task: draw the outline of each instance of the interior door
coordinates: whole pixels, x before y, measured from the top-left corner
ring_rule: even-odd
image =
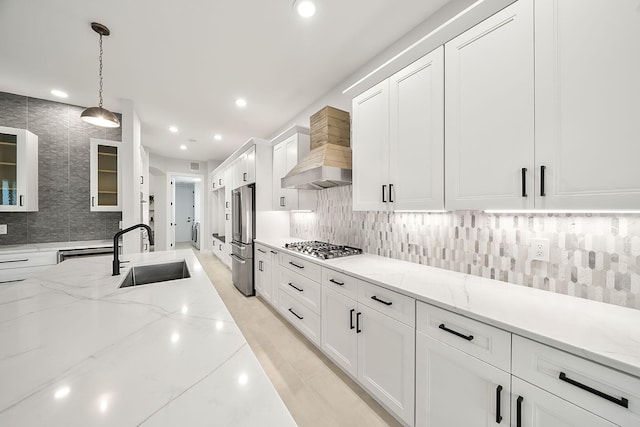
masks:
[[[194,192],[193,185],[184,185],[178,184],[176,187],[175,212],[176,218],[175,236],[176,242],[192,242],[192,229],[194,214]]]

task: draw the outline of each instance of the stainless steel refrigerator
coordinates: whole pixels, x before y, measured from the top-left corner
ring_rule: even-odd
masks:
[[[234,284],[244,295],[248,296],[255,295],[254,286],[254,276],[253,243],[255,231],[255,196],[254,198],[255,187],[253,183],[236,189],[232,191],[232,241],[231,245],[232,251],[231,255],[232,261],[232,279]]]

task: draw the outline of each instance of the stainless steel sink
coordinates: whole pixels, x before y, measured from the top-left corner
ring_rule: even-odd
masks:
[[[174,262],[159,264],[138,266],[132,267],[119,286],[120,288],[147,284],[174,280],[187,278],[191,277],[187,265],[185,261]]]

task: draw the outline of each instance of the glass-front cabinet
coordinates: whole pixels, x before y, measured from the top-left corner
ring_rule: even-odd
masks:
[[[120,142],[91,138],[91,194],[90,205],[91,211],[121,211],[121,190],[120,167]]]
[[[27,211],[38,211],[38,137],[27,130],[0,126],[0,211],[6,212]]]

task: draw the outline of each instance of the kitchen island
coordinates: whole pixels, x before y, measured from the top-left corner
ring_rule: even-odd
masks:
[[[262,425],[294,426],[295,423],[192,251],[184,250],[122,256],[128,263],[120,276],[111,276],[111,256],[67,260],[23,282],[0,286],[0,426],[54,425],[174,426],[181,425],[249,426]],[[131,266],[184,260],[188,266],[191,278],[119,289],[119,284]]]

